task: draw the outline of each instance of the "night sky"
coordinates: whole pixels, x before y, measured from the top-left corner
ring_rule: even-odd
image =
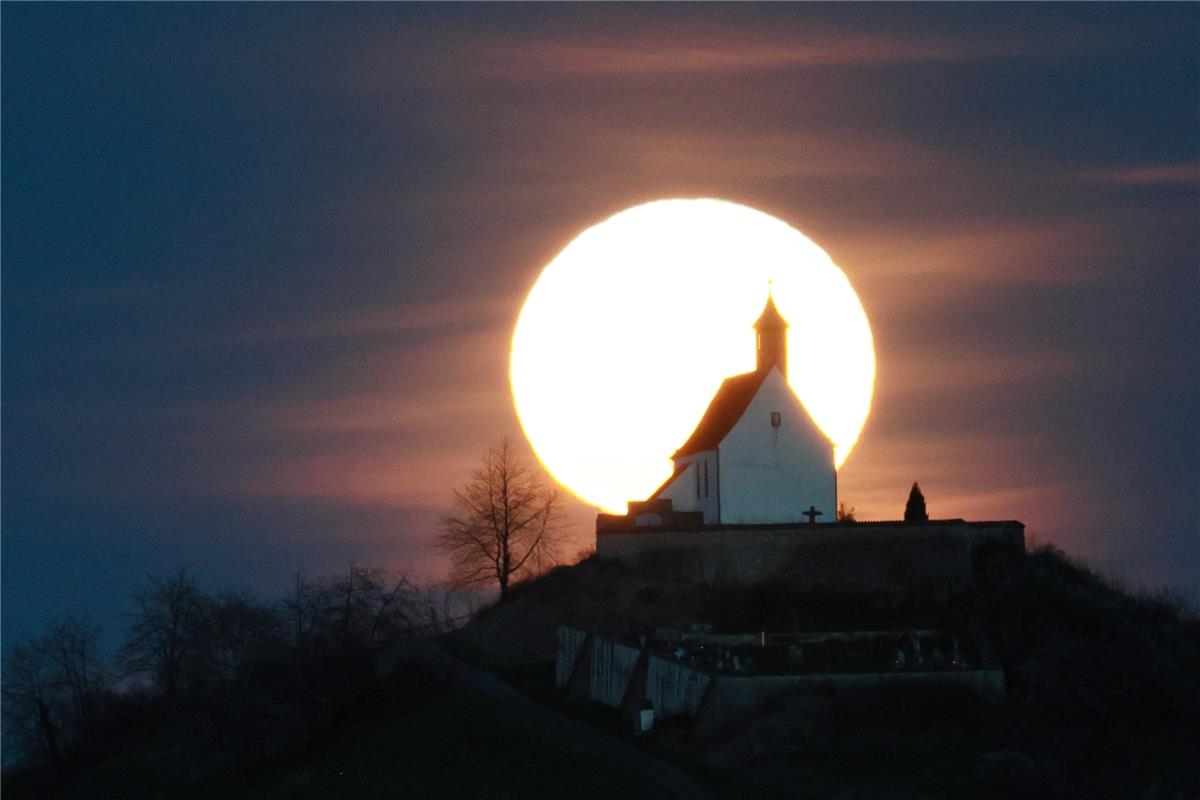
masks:
[[[628,206],[660,197],[720,196],[782,217],[826,249],[854,283],[873,325],[879,368],[873,411],[856,450],[839,474],[839,495],[864,518],[898,518],[912,480],[921,481],[932,516],[1022,520],[1034,541],[1054,543],[1129,586],[1200,591],[1200,5],[782,6],[4,5],[2,19],[3,634],[6,649],[59,613],[86,611],[116,630],[128,591],[144,577],[188,564],[205,585],[280,593],[298,569],[321,574],[358,561],[435,581],[445,567],[429,546],[437,517],[490,441],[519,431],[506,379],[509,340],[522,299],[542,267],[580,230]],[[588,544],[592,510],[578,504],[575,549]]]

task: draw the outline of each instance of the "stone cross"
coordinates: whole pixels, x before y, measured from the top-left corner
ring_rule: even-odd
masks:
[[[816,517],[823,515],[823,512],[818,510],[811,504],[810,508],[804,512],[802,512],[802,516],[806,516],[810,525],[815,525]]]

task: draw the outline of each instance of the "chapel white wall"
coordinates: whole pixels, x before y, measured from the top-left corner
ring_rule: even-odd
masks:
[[[811,504],[824,513],[817,522],[830,522],[836,519],[836,479],[832,443],[816,425],[780,371],[774,367],[742,416],[719,446],[720,497],[719,502],[719,522],[727,524],[800,522]],[[771,411],[782,415],[779,429],[771,426]]]
[[[675,462],[677,466],[686,462],[687,466],[657,497],[672,500],[672,509],[678,511],[703,511],[705,524],[716,524],[720,521],[718,499],[719,485],[719,461],[716,450],[708,450],[682,457]],[[705,484],[705,467],[707,463],[707,488]]]

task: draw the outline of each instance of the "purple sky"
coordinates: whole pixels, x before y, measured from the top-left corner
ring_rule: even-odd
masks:
[[[1132,584],[1200,592],[1200,61],[1200,5],[836,6],[5,5],[3,16],[3,631],[7,643],[32,633],[51,614],[89,609],[114,627],[127,590],[145,575],[189,563],[205,583],[280,592],[296,569],[323,572],[357,560],[436,579],[444,568],[428,546],[438,514],[490,441],[519,431],[507,386],[507,346],[521,301],[542,266],[581,229],[625,207],[662,196],[720,196],[783,217],[827,250],[856,286],[874,329],[880,371],[871,419],[839,478],[840,495],[865,518],[897,518],[912,480],[920,480],[934,517],[1019,518],[1038,542],[1051,541]],[[574,547],[588,544],[591,510],[578,506]]]

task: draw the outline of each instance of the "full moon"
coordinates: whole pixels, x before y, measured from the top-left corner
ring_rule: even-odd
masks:
[[[525,301],[513,332],[509,376],[518,418],[537,456],[553,477],[586,502],[622,514],[629,499],[644,499],[672,474],[671,455],[689,436],[724,378],[755,369],[755,336],[752,328],[770,293],[788,323],[788,381],[817,424],[834,441],[836,466],[841,467],[853,449],[869,413],[875,378],[875,356],[868,316],[845,274],[820,247],[787,223],[751,207],[715,199],[667,199],[631,207],[583,231],[545,267]]]

